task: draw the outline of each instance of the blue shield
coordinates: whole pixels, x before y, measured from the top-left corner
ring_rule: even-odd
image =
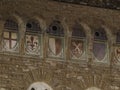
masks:
[[[95,42],[93,45],[93,52],[95,57],[100,61],[102,61],[104,58],[106,54],[106,44],[105,43]]]

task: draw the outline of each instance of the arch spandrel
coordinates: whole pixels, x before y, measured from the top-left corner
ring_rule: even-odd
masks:
[[[82,55],[81,60],[84,60],[85,63],[88,62],[88,58],[92,58],[91,55],[92,57],[91,53],[90,48],[91,50],[91,44],[92,40],[91,42],[92,38],[91,33],[91,28],[89,27],[90,26],[80,20],[75,20],[75,23],[74,23],[73,22],[71,26],[73,26],[76,22],[77,23],[79,27],[80,28],[75,28],[78,29],[83,29],[79,31],[82,32],[81,35],[78,36],[82,36],[79,38],[83,38],[84,42],[84,48],[85,52],[83,56]],[[71,27],[70,31],[71,31],[71,36],[72,38],[72,33],[73,27],[72,27]]]

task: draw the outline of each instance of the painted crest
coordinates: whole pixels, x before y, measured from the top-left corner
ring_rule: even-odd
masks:
[[[62,40],[58,38],[49,38],[49,55],[52,56],[56,56],[60,57],[62,55],[63,51],[62,44]]]
[[[4,46],[3,44],[4,49],[9,50],[7,51],[11,50],[14,50],[17,44],[17,34],[16,33],[8,32],[4,32]]]
[[[116,59],[120,62],[120,47],[116,47],[115,50],[115,55]]]
[[[71,43],[71,52],[72,58],[77,58],[81,57],[81,56],[83,53],[83,41],[77,40],[72,40]]]
[[[9,50],[14,49],[17,43],[17,40],[10,40],[12,41],[8,40],[4,40],[4,48]]]
[[[106,44],[105,43],[95,42],[93,45],[93,52],[95,57],[100,61],[102,61],[104,58],[106,54]]]
[[[39,43],[38,36],[28,35],[26,35],[26,49],[29,54],[39,54],[39,50],[40,48]]]

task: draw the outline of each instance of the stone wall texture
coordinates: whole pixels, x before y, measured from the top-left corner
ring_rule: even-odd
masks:
[[[94,87],[99,88],[101,90],[120,90],[120,64],[119,62],[115,63],[113,59],[114,55],[114,47],[116,46],[115,39],[116,32],[120,30],[120,12],[119,10],[115,10],[100,8],[86,6],[71,4],[57,2],[50,0],[0,0],[0,41],[2,41],[2,36],[4,21],[9,18],[13,18],[14,19],[19,23],[20,29],[20,48],[19,53],[6,52],[2,51],[2,45],[0,42],[0,90],[27,90],[30,85],[35,82],[44,82],[51,86],[54,90],[90,90],[87,88]],[[24,44],[23,44],[25,28],[25,23],[30,19],[34,19],[39,20],[41,26],[43,31],[45,31],[48,25],[54,20],[60,20],[63,24],[65,29],[68,33],[68,35],[71,30],[71,28],[75,21],[79,22],[84,28],[86,33],[87,33],[87,40],[88,38],[87,46],[88,44],[87,51],[86,60],[82,61],[78,61],[74,62],[70,60],[67,54],[68,54],[69,48],[66,47],[67,49],[65,57],[63,60],[59,60],[46,57],[46,51],[45,53],[46,47],[45,49],[46,42],[44,42],[43,49],[43,57],[29,56],[24,54]],[[94,62],[94,58],[92,52],[92,46],[93,38],[92,31],[98,27],[104,27],[106,30],[107,35],[108,39],[109,51],[107,52],[109,55],[108,62],[104,63]],[[65,41],[69,43],[69,39],[67,36]],[[46,40],[46,38],[45,34],[44,36]]]

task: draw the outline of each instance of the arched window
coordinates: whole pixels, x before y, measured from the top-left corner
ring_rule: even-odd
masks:
[[[104,29],[105,28],[99,28],[95,30],[94,33],[94,37],[93,50],[94,55],[96,60],[99,61],[104,61],[106,59],[107,55],[107,38],[106,33]]]
[[[76,23],[72,28],[72,36],[70,50],[71,55],[71,59],[83,59],[83,58],[85,54],[86,42],[86,38],[85,40],[86,36],[83,28],[80,24]]]
[[[18,24],[13,20],[10,19],[6,20],[6,21],[4,25],[3,39],[3,50],[6,51],[13,51],[13,52],[17,50],[18,50],[18,42],[17,44],[18,40],[18,34],[19,36],[18,31]]]
[[[63,58],[64,54],[63,55],[64,51],[64,33],[63,26],[62,26],[60,21],[53,21],[50,25],[47,31],[49,35],[48,42],[48,57],[52,57]]]
[[[40,51],[41,47],[41,29],[39,23],[36,21],[28,21],[26,25],[26,32],[25,39],[26,43],[25,48],[26,46],[25,51],[26,49],[26,54],[40,55],[41,55],[41,49]]]

